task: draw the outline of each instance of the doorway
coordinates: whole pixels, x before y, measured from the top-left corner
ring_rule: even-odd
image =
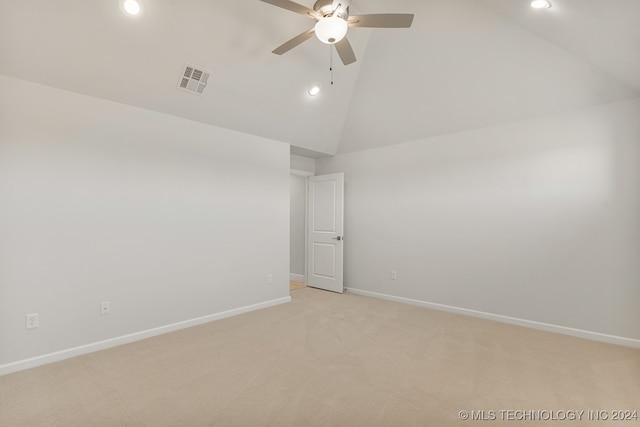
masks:
[[[307,239],[306,241],[307,219],[308,177],[314,175],[310,172],[295,170],[291,170],[290,177],[290,292],[306,287],[306,269]]]
[[[338,173],[316,176],[311,173],[291,170],[290,177],[290,292],[309,286],[321,289],[340,293],[344,292],[343,275],[344,178],[343,173]]]

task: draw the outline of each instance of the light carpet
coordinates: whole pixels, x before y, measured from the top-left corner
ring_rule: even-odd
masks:
[[[339,295],[307,287],[292,293],[292,303],[244,314],[49,365],[0,377],[0,426],[428,426],[517,425],[636,426],[640,421],[596,421],[587,419],[589,412],[583,412],[581,420],[521,420],[525,413],[499,411],[537,411],[538,416],[565,416],[570,411],[640,410],[640,350],[636,350],[350,294]],[[465,412],[475,419],[463,420]],[[521,419],[504,419],[510,415]]]

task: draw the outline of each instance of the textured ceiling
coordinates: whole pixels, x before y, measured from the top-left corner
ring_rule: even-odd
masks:
[[[416,14],[411,29],[350,29],[348,35],[359,62],[344,67],[335,56],[334,85],[330,87],[329,48],[313,38],[281,57],[271,54],[271,50],[314,24],[309,18],[254,0],[144,0],[144,16],[133,19],[123,15],[116,0],[34,0],[0,3],[0,73],[15,77],[290,143],[302,153],[337,153],[368,149],[640,96],[640,0],[553,0],[553,8],[539,12],[530,8],[528,0],[352,0],[352,14],[395,12]],[[195,64],[213,73],[204,96],[195,96],[175,89],[184,63]],[[325,91],[311,99],[305,89],[314,81],[322,82]],[[314,0],[298,1],[310,7]]]

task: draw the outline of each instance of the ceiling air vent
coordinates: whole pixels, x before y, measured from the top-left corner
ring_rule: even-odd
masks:
[[[185,64],[182,75],[178,84],[178,89],[191,93],[202,95],[204,90],[206,87],[210,73],[199,68],[188,64]]]

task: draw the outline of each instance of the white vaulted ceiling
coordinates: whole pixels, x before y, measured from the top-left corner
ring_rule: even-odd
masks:
[[[411,29],[350,29],[348,35],[359,62],[344,67],[335,55],[333,87],[329,83],[329,48],[313,38],[282,56],[270,54],[274,48],[313,25],[310,19],[256,0],[144,0],[144,15],[133,20],[122,13],[116,0],[34,0],[0,3],[0,73],[15,77],[290,143],[303,149],[329,154],[367,149],[626,99],[640,97],[640,0],[554,0],[551,10],[531,10],[528,0],[352,0],[352,14],[397,12],[416,14]],[[184,63],[196,65],[213,73],[203,97],[175,89]],[[305,89],[316,80],[323,85],[323,92],[317,98],[309,98]],[[314,0],[299,0],[309,8]]]

